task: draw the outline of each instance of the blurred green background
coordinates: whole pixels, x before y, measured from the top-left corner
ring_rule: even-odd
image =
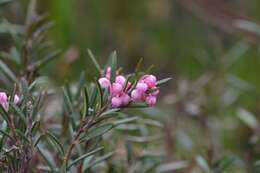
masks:
[[[183,172],[199,172],[195,163],[202,167],[201,155],[212,168],[216,161],[226,157],[236,157],[230,172],[258,172],[257,163],[260,158],[259,136],[260,100],[260,27],[257,23],[260,19],[260,0],[139,0],[39,0],[38,10],[43,13],[48,13],[55,24],[49,35],[54,47],[62,49],[64,53],[57,60],[43,70],[44,74],[49,75],[59,86],[66,80],[74,81],[78,79],[81,71],[86,70],[88,77],[92,79],[95,74],[94,68],[86,52],[87,47],[91,49],[101,64],[105,63],[110,52],[114,50],[118,51],[120,63],[126,72],[132,71],[139,59],[144,57],[144,68],[154,63],[153,73],[161,77],[173,77],[172,81],[161,89],[161,93],[157,109],[147,111],[164,123],[162,145],[157,146],[157,151],[165,151],[165,161],[189,159],[195,162]],[[18,0],[1,7],[1,15],[13,23],[23,24],[28,2],[23,0]],[[7,36],[1,35],[1,48],[7,50],[10,42]]]
[[[207,22],[190,11],[186,9],[187,4],[194,5],[194,9],[199,8],[209,19],[214,21],[216,17],[207,12],[213,6],[217,4],[216,9],[220,6],[215,15],[220,15],[216,18],[224,21],[216,23],[227,25],[232,25],[232,21],[227,17],[228,13],[236,12],[238,20],[241,14],[248,15],[254,22],[259,17],[258,10],[259,2],[254,0],[246,2],[242,1],[216,1],[212,0],[195,2],[196,5],[186,0],[184,4],[177,1],[163,0],[159,1],[155,0],[135,0],[131,1],[121,0],[113,0],[109,1],[101,0],[92,1],[84,0],[47,0],[39,2],[38,8],[41,12],[50,14],[50,19],[54,21],[55,25],[50,36],[53,41],[55,46],[76,55],[70,70],[69,78],[79,74],[80,69],[89,68],[85,48],[90,48],[102,62],[106,62],[107,55],[113,50],[117,50],[120,56],[120,60],[123,67],[127,69],[132,69],[137,62],[139,58],[144,57],[146,65],[152,64],[156,65],[155,72],[160,72],[160,75],[174,74],[175,78],[182,76],[194,79],[206,71],[220,69],[218,63],[235,44],[242,40],[251,47],[246,52],[238,55],[240,59],[233,65],[231,71],[240,77],[256,86],[260,86],[257,70],[259,65],[258,50],[257,44],[247,42],[247,37],[237,32],[232,32],[232,27],[230,34],[228,29],[224,29],[220,26],[214,26],[211,22]],[[4,7],[2,14],[11,21],[15,23],[22,23],[24,19],[26,8],[29,2],[21,0]],[[227,15],[223,14],[222,6],[226,6],[229,11],[224,11]],[[206,3],[209,7],[209,9],[203,9]],[[62,69],[56,65],[55,69],[58,70]],[[65,61],[62,56],[59,61]]]

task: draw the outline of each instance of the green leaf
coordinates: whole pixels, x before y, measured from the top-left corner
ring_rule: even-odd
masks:
[[[135,68],[135,73],[138,73],[140,70],[143,60],[143,58],[140,58]]]
[[[33,123],[31,131],[32,135],[34,136],[38,130],[40,126],[40,121],[37,121],[33,122]]]
[[[42,99],[42,94],[41,92],[34,103],[32,113],[32,119],[35,120],[36,116],[38,113],[40,108],[40,104]]]
[[[149,107],[146,103],[142,102],[132,102],[126,107],[129,108],[145,108]]]
[[[227,51],[223,57],[223,61],[222,66],[223,64],[223,69],[229,70],[229,68],[239,62],[239,59],[243,57],[243,55],[245,55],[251,47],[252,46],[248,43],[243,41],[239,41]]]
[[[23,112],[19,107],[12,103],[10,103],[10,105],[20,118],[22,121],[22,123],[26,124],[27,123],[26,120],[26,116]]]
[[[156,86],[159,86],[165,83],[166,83],[172,79],[173,78],[166,78],[161,80],[160,80],[156,82]]]
[[[86,167],[84,171],[102,162],[108,159],[113,156],[114,152],[111,152],[109,153],[99,157],[92,162],[88,165]]]
[[[135,89],[138,82],[138,81],[137,77],[139,76],[133,76],[131,80],[132,80],[131,83],[132,83],[131,86],[130,90],[128,92],[130,93]]]
[[[45,57],[40,59],[40,60],[32,64],[31,67],[34,71],[35,70],[39,69],[47,64],[51,61],[55,59],[61,52],[60,50],[55,50],[57,51],[52,52]]]
[[[100,74],[102,74],[102,71],[100,66],[95,57],[90,49],[87,49],[88,54],[92,61],[99,73]]]
[[[60,155],[61,153],[63,157],[64,153],[64,150],[62,145],[59,141],[52,133],[48,131],[47,133],[46,131],[46,136],[47,136],[49,140],[50,138],[50,140],[56,147],[60,153]]]
[[[154,65],[150,65],[145,71],[146,74],[149,74],[152,70],[154,67]]]
[[[85,136],[80,139],[80,142],[88,141],[92,139],[103,135],[109,131],[114,127],[114,125],[110,123],[106,124],[104,124],[100,126],[94,128],[88,132]]]
[[[8,125],[6,121],[4,119],[1,124],[1,128],[3,132],[4,131],[10,130],[6,128],[8,128]],[[5,143],[5,138],[6,140],[5,135],[3,135],[0,140],[0,150],[1,152]]]
[[[259,167],[260,165],[260,160],[258,160],[254,163],[254,167]]]
[[[108,115],[118,113],[116,112],[120,111],[120,108],[112,108],[114,109],[110,109],[104,112],[99,116],[102,117],[103,117]]]
[[[37,146],[39,143],[45,136],[44,134],[43,134],[39,136],[34,143],[34,147],[38,147]]]
[[[90,93],[90,98],[89,102],[90,108],[93,108],[95,104],[96,98],[98,94],[98,90],[96,85],[93,85],[90,92],[91,94]]]
[[[0,105],[0,114],[6,122],[11,122],[9,121],[10,119],[10,118],[8,114],[5,110],[1,104]]]
[[[18,129],[15,130],[19,137],[21,137],[23,140],[29,144],[30,144],[30,140],[28,138],[23,132]]]
[[[129,141],[139,143],[145,143],[155,141],[157,141],[161,139],[161,136],[156,135],[152,136],[129,136],[128,134],[127,139]]]
[[[97,119],[98,122],[100,122],[107,119],[111,118],[118,115],[120,108],[113,108],[115,109],[111,109],[107,111],[102,113]]]
[[[162,122],[152,119],[148,119],[142,118],[138,121],[140,124],[146,124],[144,125],[152,126],[160,128],[163,128],[164,126]]]
[[[66,81],[66,82],[64,86],[65,89],[69,98],[71,101],[72,103],[73,97],[72,95],[73,95],[71,90],[71,86],[70,86],[69,82]]]
[[[159,167],[157,167],[156,172],[157,173],[169,172],[179,170],[185,168],[189,166],[189,163],[186,161],[173,161],[175,162],[168,163],[164,163],[159,165]]]
[[[9,68],[1,59],[0,62],[0,70],[7,75],[7,77],[13,81],[14,82],[18,83],[18,80],[15,75]]]
[[[258,127],[259,122],[258,121],[255,116],[246,110],[241,108],[237,110],[237,115],[240,120],[241,120],[247,125],[251,128],[253,129],[257,129]]]
[[[211,172],[209,166],[207,162],[203,157],[199,155],[199,156],[196,157],[196,161],[197,163],[205,172],[210,173]]]
[[[77,93],[76,91],[75,98],[78,99],[79,99],[82,89],[83,86],[85,82],[85,75],[86,75],[84,71],[82,73],[81,71],[80,77],[77,88]]]
[[[38,147],[38,150],[42,157],[46,162],[48,166],[49,166],[53,173],[57,172],[55,171],[56,169],[55,163],[53,159],[51,154],[50,154],[48,150],[45,150],[40,147]]]
[[[17,91],[16,90],[16,84],[10,95],[9,96],[9,102],[12,103],[14,102],[14,98]]]
[[[81,156],[74,160],[69,164],[68,169],[79,162],[80,161],[90,156],[95,154],[100,151],[104,149],[104,147],[100,147],[96,149]]]
[[[126,91],[128,87],[128,84],[130,80],[131,76],[127,76],[126,81],[124,85],[123,91]]]
[[[68,89],[64,87],[63,88],[64,101],[66,106],[67,108],[68,106],[70,113],[73,113],[73,115],[75,111],[74,110],[71,99],[70,98],[68,93]]]
[[[17,33],[22,34],[24,30],[23,31],[23,26],[15,24],[13,24],[9,23],[5,18],[0,24],[0,33],[10,33],[11,35],[11,36],[19,34]],[[16,39],[13,40],[17,41]]]
[[[100,105],[102,109],[103,106],[103,93],[102,88],[97,80],[96,81],[96,86],[97,84],[98,91],[100,98]]]
[[[37,170],[43,171],[45,173],[49,172],[52,173],[54,172],[47,166],[43,166],[39,165],[41,166],[37,166]]]
[[[110,54],[109,58],[110,62],[109,64],[111,68],[111,76],[110,81],[113,82],[115,81],[116,72],[117,68],[117,55],[116,51],[114,51]]]
[[[229,168],[235,160],[235,158],[233,157],[225,157],[223,158],[222,158],[218,161],[216,170],[214,171],[217,173],[221,173]]]
[[[104,89],[103,92],[103,101],[102,106],[106,104],[108,102],[109,96],[109,89]]]
[[[13,138],[13,137],[3,130],[0,129],[0,133],[7,137],[8,137],[14,141],[16,140]]]
[[[30,92],[28,87],[28,83],[23,77],[20,82],[21,91],[22,91],[23,100],[25,103],[26,104],[27,104],[31,97]]]
[[[10,54],[13,58],[13,59],[17,64],[20,63],[21,59],[21,56],[18,48],[13,46],[13,48],[12,46],[10,50]]]
[[[233,25],[237,27],[237,28],[241,30],[249,33],[253,33],[257,35],[260,35],[260,25],[257,23],[253,22],[249,20],[242,19],[238,19],[234,21]]]
[[[116,126],[123,124],[129,123],[130,122],[135,121],[139,118],[137,117],[129,117],[131,118],[127,118],[123,119],[113,122],[113,125]]]
[[[89,98],[88,94],[87,87],[84,87],[84,91],[83,89],[84,93],[84,100],[83,113],[83,117],[81,118],[86,119],[84,118],[88,115],[89,103]]]
[[[26,27],[29,27],[31,24],[32,23],[36,21],[32,19],[36,18],[34,17],[37,16],[36,8],[37,4],[37,0],[30,0],[28,6],[26,17],[25,23]]]
[[[33,40],[35,44],[33,46],[36,44],[37,46],[37,43],[42,43],[43,39],[46,38],[46,32],[49,30],[55,25],[54,22],[50,21],[46,22],[47,21],[43,22],[45,21],[38,21],[38,26],[36,23],[35,26],[35,31],[33,33]],[[44,15],[43,17],[37,17],[42,19],[40,20],[44,20],[44,17],[46,21],[46,17]]]

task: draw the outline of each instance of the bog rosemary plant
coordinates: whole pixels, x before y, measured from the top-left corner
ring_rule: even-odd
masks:
[[[38,15],[35,9],[36,1],[32,0],[28,9],[27,17],[24,25],[18,25],[12,24],[5,20],[2,21],[1,25],[6,27],[6,34],[10,34],[13,40],[13,45],[9,52],[1,52],[0,67],[1,72],[0,77],[1,88],[0,97],[0,168],[1,172],[13,173],[42,172],[54,172],[58,173],[75,172],[86,172],[96,165],[111,158],[114,154],[113,149],[106,148],[103,144],[102,137],[114,128],[120,125],[132,122],[137,120],[138,116],[130,116],[122,112],[126,109],[131,108],[143,108],[152,106],[156,103],[160,86],[170,79],[157,80],[155,76],[147,72],[140,72],[141,60],[138,64],[134,72],[130,74],[123,74],[117,64],[117,55],[115,51],[111,53],[108,64],[104,66],[99,65],[92,52],[87,50],[89,56],[98,71],[99,76],[92,81],[85,81],[85,73],[82,73],[77,84],[66,83],[61,89],[57,88],[51,89],[41,86],[39,79],[43,77],[40,72],[41,68],[57,57],[61,51],[51,49],[51,43],[46,36],[53,23],[48,21],[48,15]],[[51,118],[53,122],[46,121],[46,113],[50,108],[48,102],[53,95],[60,93],[61,90],[63,99],[60,114]],[[51,123],[55,124],[55,127],[50,126]]]

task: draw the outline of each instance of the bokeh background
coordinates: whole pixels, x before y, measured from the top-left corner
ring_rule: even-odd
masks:
[[[142,171],[154,163],[159,163],[156,171],[161,172],[176,170],[187,173],[212,172],[232,172],[240,173],[249,172],[259,172],[260,148],[259,136],[260,132],[260,49],[259,45],[260,39],[260,0],[254,0],[99,0],[39,0],[38,9],[41,13],[48,13],[50,18],[55,24],[49,35],[53,47],[61,49],[64,53],[41,72],[49,76],[57,86],[67,81],[77,81],[81,71],[85,70],[88,78],[92,80],[96,73],[86,52],[87,48],[91,49],[101,64],[105,63],[110,52],[117,49],[120,64],[126,73],[132,71],[139,59],[144,57],[144,69],[154,64],[153,72],[160,78],[167,77],[173,78],[168,84],[162,87],[159,102],[156,108],[137,113],[145,115],[159,123],[160,128],[149,132],[148,137],[132,138],[136,143],[142,143],[142,148],[136,152],[143,156],[147,150],[148,154],[159,157],[160,162],[154,161],[152,157],[138,165],[139,160],[135,160],[136,170]],[[28,1],[22,0],[14,0],[14,2],[1,6],[0,15],[12,23],[23,24],[25,18]],[[8,35],[2,33],[0,45],[2,50],[9,50],[12,43]]]

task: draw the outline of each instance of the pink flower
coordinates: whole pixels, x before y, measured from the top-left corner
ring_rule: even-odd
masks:
[[[120,94],[123,90],[123,86],[121,84],[117,83],[113,83],[112,85],[111,94],[112,95],[114,96]]]
[[[18,103],[20,100],[19,96],[15,94],[14,99],[14,104],[18,104]]]
[[[108,79],[110,79],[111,73],[111,67],[107,67],[105,71],[105,77]]]
[[[101,87],[104,88],[109,88],[111,84],[110,83],[110,82],[107,78],[103,77],[104,78],[100,78],[98,81]]]
[[[115,80],[112,84],[110,81],[111,75],[111,67],[107,66],[104,72],[104,77],[100,78],[99,82],[102,88],[108,88],[109,90],[109,94],[110,94],[109,98],[111,98],[111,103],[112,107],[117,107],[126,106],[132,101],[139,101],[146,102],[148,106],[153,106],[156,102],[157,98],[156,98],[159,93],[159,89],[156,86],[157,78],[153,75],[149,74],[141,76],[136,85],[136,86],[132,85],[129,81],[126,80],[125,76],[119,74],[119,71],[116,72],[116,75]],[[18,99],[17,99],[13,101],[17,103],[19,100],[19,96]],[[127,81],[127,85],[126,88],[125,86]]]
[[[20,100],[19,96],[15,94],[13,102],[14,104],[18,104],[18,103]],[[10,102],[11,98],[9,95],[8,101]]]
[[[148,86],[150,88],[155,87],[157,79],[156,78],[154,75],[145,75],[143,81],[144,79],[144,81]]]
[[[5,110],[7,111],[9,107],[9,104],[7,94],[4,92],[0,92],[0,103]]]
[[[146,97],[145,102],[150,106],[154,106],[156,102],[156,98],[157,97],[150,95]]]
[[[117,77],[116,75],[115,82],[121,84],[123,87],[125,84],[126,80],[124,76],[120,75],[118,75]]]
[[[116,108],[121,106],[122,104],[122,99],[118,97],[113,97],[111,101],[112,107]]]
[[[131,93],[131,97],[133,101],[138,101],[142,100],[142,98],[143,94],[139,91],[136,89],[134,89]]]
[[[138,82],[136,86],[136,89],[141,92],[143,93],[143,92],[147,91],[148,87],[148,85],[146,83],[142,82]]]
[[[128,105],[131,100],[130,96],[129,95],[124,93],[121,97],[122,103],[124,106]]]

